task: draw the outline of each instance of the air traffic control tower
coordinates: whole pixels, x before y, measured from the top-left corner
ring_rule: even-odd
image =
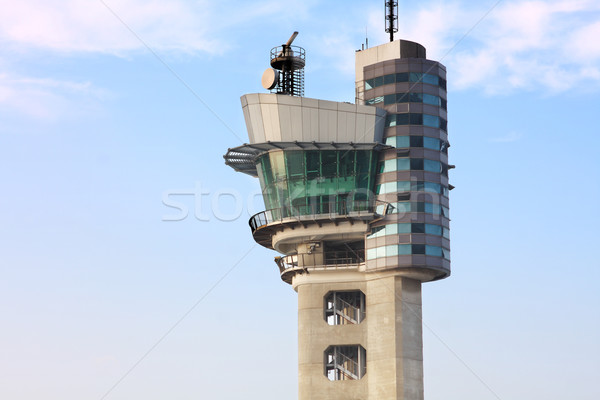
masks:
[[[450,273],[448,200],[448,154],[445,67],[425,58],[425,47],[413,42],[398,40],[356,52],[356,104],[329,101],[302,97],[303,84],[304,50],[291,45],[295,34],[286,44],[271,50],[271,67],[263,76],[263,85],[273,93],[243,95],[241,101],[250,143],[228,150],[225,162],[236,170],[259,178],[266,210],[251,217],[249,224],[256,243],[280,253],[275,259],[282,280],[298,292],[299,400],[359,399],[364,400],[423,400],[423,373],[421,283],[446,278]]]

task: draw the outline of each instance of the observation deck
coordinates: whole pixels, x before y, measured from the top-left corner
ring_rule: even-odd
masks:
[[[338,251],[334,251],[315,254],[297,254],[280,257],[276,257],[275,261],[279,269],[282,281],[292,285],[292,277],[297,274],[309,273],[315,271],[325,271],[348,270],[355,271],[364,270],[365,262],[365,253],[364,249],[358,249],[356,250],[350,250],[342,252]]]
[[[343,222],[353,224],[357,222],[371,223],[383,218],[392,211],[393,207],[389,203],[381,201],[338,201],[327,203],[319,203],[291,208],[285,207],[272,209],[260,212],[252,216],[248,221],[255,241],[266,248],[275,249],[273,242],[273,237],[277,232],[281,232],[287,229],[308,228],[312,225],[320,228],[327,224],[337,225]]]

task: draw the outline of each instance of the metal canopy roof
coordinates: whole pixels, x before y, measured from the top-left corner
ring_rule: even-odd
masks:
[[[378,151],[393,147],[378,143],[355,143],[351,142],[347,143],[325,142],[273,142],[269,141],[264,143],[246,144],[233,148],[228,149],[227,153],[223,156],[227,165],[231,166],[234,170],[248,174],[257,178],[256,163],[256,159],[262,154],[274,150],[374,150]]]

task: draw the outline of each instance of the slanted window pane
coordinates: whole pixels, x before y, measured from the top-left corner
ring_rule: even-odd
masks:
[[[286,151],[285,156],[287,169],[290,179],[301,177],[303,178],[305,173],[304,168],[304,155],[302,151]]]
[[[325,177],[333,177],[337,175],[337,152],[333,151],[321,151],[322,161],[322,175]]]
[[[346,151],[341,153],[340,154],[339,167],[339,171],[340,177],[347,177],[351,176],[355,174],[354,168],[356,164],[355,163],[355,158],[357,151]]]
[[[450,250],[443,248],[442,249],[442,253],[444,258],[448,260],[450,260]]]
[[[447,228],[443,228],[442,232],[442,236],[447,239],[451,238],[450,237],[449,229]]]
[[[306,161],[307,179],[313,179],[317,178],[320,174],[320,156],[318,151],[306,151]]]
[[[365,81],[365,90],[373,89],[374,87],[374,79],[370,79]]]
[[[439,128],[445,131],[447,131],[447,121],[443,119],[440,118],[439,123]]]

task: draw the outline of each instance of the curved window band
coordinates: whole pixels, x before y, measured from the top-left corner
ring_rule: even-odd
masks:
[[[377,154],[373,150],[332,151],[328,150],[320,151],[279,150],[269,152],[260,156],[257,161],[257,171],[265,203],[266,209],[293,208],[310,212],[315,207],[323,210],[330,209],[333,204],[341,204],[345,202],[347,197],[352,196],[352,201],[366,201],[371,197],[376,172]]]
[[[442,130],[447,131],[447,121],[440,117],[432,115],[427,114],[415,113],[403,113],[401,114],[388,114],[386,118],[386,122],[385,127],[391,127],[401,125],[419,125],[442,129]]]
[[[391,159],[380,162],[378,170],[379,173],[384,173],[398,171],[407,171],[411,170],[416,171],[423,171],[439,173],[447,177],[448,175],[448,168],[447,164],[438,161],[421,158],[399,158],[395,159]]]
[[[382,194],[399,192],[418,191],[430,192],[439,194],[448,197],[449,190],[447,186],[436,183],[424,181],[396,181],[383,183],[376,186],[376,194]]]
[[[433,150],[440,151],[446,155],[448,151],[449,143],[445,141],[435,138],[424,136],[393,136],[385,138],[385,144],[397,148],[405,148],[412,147],[425,148]]]
[[[366,105],[375,105],[383,102],[386,105],[402,103],[422,103],[440,107],[445,110],[447,110],[447,102],[446,100],[434,95],[421,93],[396,93],[364,100]]]
[[[400,214],[413,213],[420,212],[435,215],[440,215],[444,217],[449,218],[449,208],[442,205],[438,203],[420,202],[414,202],[405,201],[401,202],[391,203],[392,208],[391,214]]]
[[[417,83],[423,83],[438,86],[445,90],[446,90],[446,80],[436,75],[423,73],[409,72],[400,73],[390,74],[366,80],[365,83],[365,90],[369,90],[380,86],[388,84],[408,82]]]
[[[365,238],[371,239],[385,236],[403,234],[410,234],[421,233],[439,236],[449,239],[449,229],[439,225],[422,223],[401,223],[397,224],[390,224],[376,227],[372,229],[372,232]]]
[[[366,260],[373,260],[379,258],[402,255],[417,255],[422,254],[432,256],[442,257],[445,259],[450,260],[450,252],[448,249],[438,246],[419,244],[401,244],[397,245],[391,245],[378,247],[366,250]]]

